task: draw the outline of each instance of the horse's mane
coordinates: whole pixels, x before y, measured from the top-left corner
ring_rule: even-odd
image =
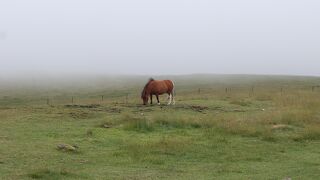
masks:
[[[152,78],[151,77],[145,86],[141,94],[141,97],[145,97],[147,92],[146,93],[147,88],[150,83],[151,82],[155,80]]]

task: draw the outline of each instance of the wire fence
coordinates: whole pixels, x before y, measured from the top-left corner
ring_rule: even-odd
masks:
[[[95,94],[85,94],[87,95],[79,94],[65,94],[57,95],[37,96],[25,97],[21,96],[17,97],[9,96],[2,97],[0,100],[0,105],[6,105],[32,104],[53,106],[58,105],[64,105],[87,104],[137,104],[141,103],[140,94],[138,90],[125,92],[115,93],[106,92],[99,95]],[[308,86],[283,86],[273,87],[257,85],[245,86],[234,86],[214,87],[181,88],[177,87],[176,90],[176,95],[178,99],[199,98],[208,99],[213,96],[223,97],[225,96],[242,95],[248,97],[253,97],[260,94],[264,94],[268,93],[272,95],[278,94],[279,95],[284,95],[292,93],[299,93],[303,92],[308,93],[316,93],[320,92],[320,85]],[[162,101],[166,99],[166,97],[162,97]]]

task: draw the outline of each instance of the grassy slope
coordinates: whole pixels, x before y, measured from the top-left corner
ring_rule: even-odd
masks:
[[[294,179],[317,179],[320,175],[319,171],[320,165],[320,91],[311,92],[310,86],[320,83],[318,78],[295,77],[235,76],[217,76],[199,75],[190,77],[174,77],[177,85],[177,105],[173,107],[161,106],[142,107],[138,105],[140,87],[143,83],[142,78],[135,79],[134,83],[126,84],[123,79],[114,86],[99,88],[98,85],[87,89],[85,85],[76,91],[47,88],[43,90],[25,89],[3,90],[0,103],[0,179],[101,179],[105,178],[112,179],[213,179],[283,179],[287,177]],[[78,152],[61,152],[55,148],[60,142],[79,146]],[[75,96],[75,104],[100,104],[94,107],[64,106],[70,103],[70,96]],[[124,104],[126,94],[129,94],[129,104]],[[46,105],[46,96],[50,97],[50,106]],[[225,93],[225,87],[232,88],[231,92]],[[99,97],[105,94],[105,99],[102,103]],[[112,128],[101,128],[105,123]],[[202,92],[197,94],[199,86]],[[254,84],[254,92],[251,91]]]

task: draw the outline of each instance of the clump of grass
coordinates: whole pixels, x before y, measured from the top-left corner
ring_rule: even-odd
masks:
[[[264,120],[262,119],[258,119],[262,117],[260,116],[262,115],[248,115],[244,116],[244,115],[240,116],[237,114],[229,114],[231,115],[218,116],[215,121],[215,126],[220,132],[229,134],[233,135],[237,135],[247,137],[258,137],[264,140],[273,141],[275,140],[274,134],[272,131],[270,126],[260,122]]]
[[[120,118],[115,121],[111,121],[103,122],[99,127],[107,128],[114,127],[118,126],[125,130],[129,131],[146,132],[151,132],[157,129],[166,128],[175,128],[179,129],[188,128],[205,128],[212,127],[215,122],[208,116],[201,116],[201,117],[194,115],[187,115],[168,113],[170,114],[156,114],[150,117],[143,115],[137,115],[129,113],[125,113],[120,116]]]
[[[153,122],[156,124],[161,127],[172,128],[181,128],[186,127],[186,125],[187,123],[185,119],[181,117],[177,117],[176,115],[169,116],[165,115],[157,115],[153,117]]]
[[[27,174],[28,177],[34,179],[59,179],[68,177],[72,177],[76,176],[72,173],[64,169],[58,171],[54,171],[49,169],[40,169],[42,170],[37,170],[29,174]]]
[[[157,140],[140,142],[132,142],[126,143],[124,147],[123,145],[122,153],[125,155],[129,155],[134,161],[138,161],[147,162],[154,164],[161,164],[165,163],[163,160],[163,156],[181,156],[185,155],[189,148],[192,143],[191,139],[184,137],[170,136],[172,137],[166,136]]]
[[[285,107],[279,107],[270,111],[266,112],[262,112],[239,115],[240,114],[229,115],[225,115],[217,119],[216,126],[226,133],[248,137],[258,137],[264,140],[271,141],[275,141],[280,138],[285,139],[292,139],[297,141],[308,140],[316,140],[320,139],[320,127],[316,125],[319,123],[319,115],[317,111],[311,110],[304,107],[300,107],[292,106],[291,108]],[[300,133],[301,129],[304,129]]]
[[[92,137],[93,135],[93,130],[90,129],[86,131],[86,136],[88,137]]]
[[[154,130],[154,127],[152,122],[150,121],[145,117],[136,117],[130,114],[124,114],[121,119],[120,121],[124,123],[123,126],[124,129],[127,130],[131,130],[141,132],[150,132]]]
[[[186,146],[190,144],[190,140],[189,142],[186,138],[170,137],[162,137],[160,140],[154,143],[150,144],[150,146],[149,146],[153,151],[154,152],[162,154],[171,155],[181,154],[186,147]]]
[[[186,116],[179,114],[171,114],[167,115],[157,115],[153,117],[153,120],[156,125],[157,123],[157,126],[169,128],[203,128],[212,127],[214,122],[210,117],[206,116],[198,117],[200,116],[190,115]]]
[[[302,126],[306,123],[312,122],[315,117],[314,118],[315,113],[309,110],[305,109],[301,109],[297,110],[298,109],[294,109],[281,113],[281,118],[280,122],[284,124],[300,126]]]
[[[310,125],[312,124],[308,125],[304,128],[302,132],[299,133],[294,135],[292,138],[294,141],[305,141],[320,140],[320,126],[317,124]]]
[[[231,119],[232,120],[228,120],[222,123],[220,126],[221,127],[227,132],[233,134],[245,136],[252,137],[258,137],[261,133],[261,127],[252,126],[252,124],[245,122],[243,122]]]
[[[250,101],[240,100],[234,100],[229,103],[232,104],[242,106],[250,106],[252,103]]]

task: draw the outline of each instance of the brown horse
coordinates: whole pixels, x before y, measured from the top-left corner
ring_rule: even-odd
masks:
[[[174,85],[173,81],[169,80],[155,80],[151,78],[150,78],[148,82],[145,86],[142,92],[141,97],[143,101],[143,103],[145,106],[148,102],[150,96],[151,104],[153,103],[152,100],[153,95],[155,95],[157,99],[159,105],[160,105],[159,96],[160,95],[167,93],[169,95],[168,100],[169,100],[168,105],[172,104],[171,103],[175,104],[174,95]]]

